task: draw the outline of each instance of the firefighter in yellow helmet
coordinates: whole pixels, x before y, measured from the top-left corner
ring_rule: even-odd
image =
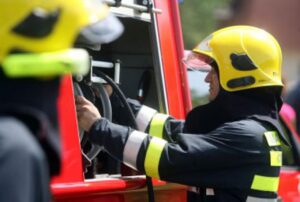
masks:
[[[279,173],[282,162],[281,144],[288,144],[283,136],[283,132],[278,120],[278,112],[281,106],[280,96],[282,87],[281,76],[281,50],[276,40],[267,32],[259,28],[248,26],[233,26],[216,31],[200,43],[183,61],[191,68],[205,70],[209,72],[205,79],[210,85],[209,95],[210,103],[194,108],[187,116],[185,122],[174,120],[171,116],[160,114],[155,110],[145,106],[134,107],[138,129],[136,130],[114,124],[103,118],[90,102],[81,97],[76,98],[79,123],[89,134],[90,140],[102,146],[111,154],[118,158],[128,165],[153,177],[190,186],[188,201],[276,201],[279,179]]]
[[[58,174],[60,167],[60,148],[58,132],[57,110],[56,105],[61,75],[66,74],[86,74],[89,69],[89,54],[83,49],[71,48],[77,46],[91,48],[99,47],[100,43],[107,43],[115,39],[122,33],[123,27],[116,17],[109,14],[109,8],[98,0],[53,0],[49,1],[41,0],[0,0],[0,36],[1,40],[0,51],[0,164],[0,201],[29,202],[45,202],[52,201],[49,186],[50,175]]]

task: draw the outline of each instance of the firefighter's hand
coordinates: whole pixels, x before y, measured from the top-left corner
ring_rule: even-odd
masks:
[[[76,106],[77,116],[79,127],[80,127],[86,131],[89,131],[91,127],[95,122],[97,120],[101,118],[101,116],[98,110],[94,105],[93,103],[86,99],[82,96],[75,96],[75,102]]]

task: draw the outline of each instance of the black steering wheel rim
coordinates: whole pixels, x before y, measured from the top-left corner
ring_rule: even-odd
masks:
[[[102,83],[93,83],[92,85],[88,86],[91,90],[91,91],[95,93],[95,100],[96,100],[101,103],[102,108],[100,109],[95,105],[97,107],[100,112],[100,110],[102,111],[101,115],[109,120],[113,119],[112,118],[112,111],[109,96]],[[89,142],[86,134],[84,130],[80,128],[78,128],[80,141],[82,149],[82,150],[86,150],[84,153],[85,157],[90,161],[94,160],[99,153],[99,152],[104,149],[100,146]],[[74,94],[77,95],[86,97],[86,96],[80,85],[88,85],[83,82],[84,81],[80,82],[74,81],[73,84]],[[87,149],[85,149],[88,143],[90,143],[90,147]]]

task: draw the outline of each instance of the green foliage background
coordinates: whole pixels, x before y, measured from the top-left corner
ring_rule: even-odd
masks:
[[[181,18],[185,49],[192,49],[196,45],[204,38],[212,32],[216,30],[218,26],[218,22],[216,18],[216,11],[219,9],[225,9],[229,7],[232,0],[185,0],[179,5]]]
[[[216,11],[224,9],[228,9],[233,0],[184,0],[179,6],[180,10],[182,29],[184,41],[184,45],[186,50],[191,50],[195,46],[203,39],[219,27],[219,19],[216,18]],[[203,92],[204,81],[188,81],[191,82],[196,82],[198,83],[196,88],[191,88],[191,92],[192,102],[193,107],[207,103],[208,99],[207,94],[203,96],[202,90]]]

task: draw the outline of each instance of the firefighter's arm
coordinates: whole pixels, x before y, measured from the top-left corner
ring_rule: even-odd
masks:
[[[194,186],[200,183],[205,183],[207,172],[213,170],[220,173],[231,168],[242,167],[250,163],[259,164],[265,163],[266,156],[269,154],[267,150],[260,150],[263,140],[259,140],[253,135],[244,131],[241,127],[231,128],[222,128],[217,130],[210,134],[205,135],[183,134],[179,134],[176,142],[170,143],[163,139],[155,137],[140,131],[130,129],[130,128],[114,124],[102,117],[94,123],[89,133],[90,140],[102,146],[112,155],[122,161],[127,165],[133,168],[143,172],[149,176],[168,181],[176,182]]]
[[[144,105],[141,105],[139,108],[135,107],[136,113],[136,121],[139,132],[140,131],[150,134],[151,136],[161,138],[169,142],[177,141],[176,140],[177,134],[182,132],[183,130],[184,122],[180,120],[175,119],[169,115],[160,113],[154,109]]]
[[[136,117],[136,121],[139,132],[140,131],[148,133],[152,136],[158,137],[166,140],[170,142],[174,141],[178,133],[182,132],[184,123],[182,121],[173,119],[171,116],[157,112],[156,110],[141,104],[137,101],[132,99],[127,99],[128,102],[132,110]],[[85,131],[89,131],[90,127],[96,120],[102,118],[97,108],[88,100],[82,96],[76,96],[75,100],[77,115],[78,122],[80,127],[84,129]],[[118,115],[120,116],[124,116],[121,109],[117,107],[117,111],[115,108],[114,110],[119,112]]]
[[[148,133],[152,136],[162,138],[168,141],[172,141],[176,138],[176,134],[182,132],[183,126],[183,121],[173,119],[171,116],[164,114],[160,113],[154,109],[140,103],[138,100],[127,98],[127,102],[129,105],[135,117],[137,128],[137,130]],[[125,126],[129,125],[128,118],[128,110],[120,102],[120,98],[113,92],[110,97],[113,111],[113,121],[117,123]]]

